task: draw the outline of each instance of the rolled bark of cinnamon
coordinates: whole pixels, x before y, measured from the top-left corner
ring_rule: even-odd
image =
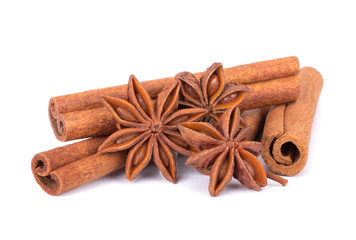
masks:
[[[243,111],[257,108],[261,108],[273,105],[295,101],[299,96],[301,88],[300,81],[295,74],[294,76],[292,76],[260,82],[246,84],[252,91],[252,93],[247,94],[243,99],[239,105],[239,108]]]
[[[246,139],[247,141],[251,141],[255,140],[259,133],[263,128],[265,121],[269,108],[270,107],[263,107],[265,108],[260,108],[249,110],[242,112],[241,116],[246,124],[248,126],[252,129],[251,130],[247,138]]]
[[[92,181],[108,174],[114,171],[124,167],[126,158],[125,152],[100,154],[96,153],[98,148],[105,139],[105,137],[95,138],[85,140],[62,147],[39,153],[34,156],[31,163],[32,172],[37,182],[45,192],[51,195],[58,195]]]
[[[323,79],[320,73],[312,67],[304,67],[297,75],[301,83],[301,92],[299,98],[295,101],[287,104],[283,104],[270,108],[267,116],[262,139],[263,148],[262,157],[270,169],[274,172],[278,174],[290,176],[298,174],[303,169],[306,164],[308,156],[308,151],[313,120],[318,101],[323,84]]]
[[[104,176],[125,166],[126,153],[122,152],[114,153],[98,154],[97,150],[107,137],[96,137],[46,151],[36,154],[33,158],[31,164],[32,171],[36,181],[44,191],[51,195],[58,195]],[[246,124],[251,127],[251,132],[248,139],[253,140],[256,134],[263,124],[268,109],[264,108],[260,108],[243,112],[242,116]]]
[[[226,82],[249,83],[257,82],[272,79],[293,75],[299,71],[299,62],[297,57],[285,57],[287,58],[282,58],[258,62],[224,69],[224,73]],[[58,114],[69,112],[102,107],[101,100],[102,95],[127,99],[126,90],[127,92],[127,85],[119,85],[121,86],[116,86],[77,93],[54,97],[50,99],[49,107],[50,111],[54,118],[56,118]],[[142,86],[147,90],[151,97],[155,98],[162,89],[174,81],[174,77],[160,79],[142,82]],[[202,73],[196,73],[195,75],[198,80]]]
[[[90,137],[94,137],[108,135],[114,132],[116,128],[116,124],[112,116],[104,107],[85,110],[70,112],[58,115],[57,120],[50,116],[52,127],[57,138],[61,141],[66,141]],[[267,106],[284,103],[293,101],[298,98],[300,91],[300,80],[295,76],[292,76],[283,78],[248,84],[247,85],[253,92],[246,95],[244,99],[240,104],[240,109],[243,111],[251,109],[260,108]]]
[[[112,87],[61,96],[51,98],[49,104],[49,116],[52,127],[56,137],[61,141],[65,141],[89,137],[107,135],[111,133],[115,128],[115,124],[108,112],[106,112],[101,103],[101,96],[107,96],[118,97],[123,99],[127,99],[127,85]],[[248,83],[261,82],[266,80],[275,79],[275,81],[281,81],[281,88],[276,88],[283,91],[283,84],[291,85],[298,84],[298,80],[292,79],[283,82],[285,76],[290,76],[296,74],[299,70],[299,62],[296,56],[265,61],[224,69],[226,82]],[[143,87],[147,90],[151,97],[155,98],[162,89],[174,81],[174,77],[142,82]],[[243,103],[242,109],[249,109],[263,106],[250,95],[250,99]],[[297,98],[291,94],[289,99],[284,99],[276,98],[277,101],[272,101],[272,104],[277,104],[295,100]],[[248,86],[255,90],[263,91],[263,86],[262,88],[257,85],[249,84]],[[275,90],[275,82],[266,81],[263,83]],[[201,72],[194,75],[200,79]],[[253,105],[249,106],[249,101],[253,99]],[[274,98],[277,96],[269,96]],[[267,101],[271,101],[268,97]]]

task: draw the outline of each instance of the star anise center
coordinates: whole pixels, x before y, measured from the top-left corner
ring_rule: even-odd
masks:
[[[205,106],[204,106],[207,111],[208,111],[207,115],[211,115],[213,112],[213,107],[211,105],[207,105]]]
[[[235,148],[236,147],[236,143],[232,141],[227,141],[225,142],[228,147],[231,148]]]
[[[154,122],[151,126],[151,132],[153,133],[157,133],[161,130],[162,126],[163,125],[159,122]]]

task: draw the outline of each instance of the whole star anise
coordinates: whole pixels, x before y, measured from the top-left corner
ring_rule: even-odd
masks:
[[[231,82],[225,84],[225,81],[223,67],[221,63],[213,63],[201,76],[199,81],[191,72],[184,72],[178,73],[175,77],[176,80],[180,82],[181,86],[182,100],[179,102],[182,106],[198,108],[203,108],[205,113],[203,117],[204,122],[216,122],[221,114],[228,108],[236,105],[242,100],[243,96],[251,91],[247,86]]]
[[[190,151],[186,149],[187,145],[178,131],[177,123],[194,121],[202,116],[202,109],[193,108],[181,110],[177,110],[180,87],[178,83],[173,84],[164,89],[157,97],[154,102],[147,92],[139,83],[135,77],[131,74],[128,85],[128,101],[122,99],[110,97],[103,97],[105,106],[117,121],[119,130],[111,135],[106,140],[98,149],[99,152],[114,152],[118,151],[129,150],[127,157],[125,170],[127,179],[132,180],[147,166],[153,155],[153,161],[166,179],[174,183],[176,182],[176,164],[174,155],[172,149],[184,155],[191,155]]]
[[[238,107],[233,107],[226,110],[218,120],[216,128],[209,123],[199,122],[183,123],[179,125],[179,130],[189,145],[199,152],[193,154],[187,159],[186,164],[196,169],[205,174],[210,174],[209,188],[209,192],[211,196],[219,195],[226,187],[233,177],[249,188],[258,191],[267,184],[267,174],[257,157],[262,152],[262,143],[251,141],[244,141],[249,134],[250,128],[246,126],[240,117],[240,111]]]

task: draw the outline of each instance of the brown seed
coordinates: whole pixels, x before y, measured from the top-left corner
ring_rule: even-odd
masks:
[[[136,96],[138,102],[141,107],[145,113],[148,113],[148,108],[143,98],[140,94],[137,93]]]
[[[134,165],[136,166],[141,163],[142,160],[144,159],[147,152],[147,143],[144,143],[137,151],[135,154],[133,162]]]
[[[238,96],[238,93],[234,92],[235,93],[232,93],[223,98],[219,103],[219,104],[223,104],[230,103],[236,100]]]
[[[220,84],[220,80],[217,74],[215,73],[213,74],[212,74],[208,82],[208,96],[210,96],[214,94],[218,89]]]
[[[120,107],[116,108],[116,111],[120,118],[122,118],[124,120],[132,122],[138,122],[137,118],[136,117],[129,109],[123,107]]]
[[[130,133],[127,134],[122,136],[115,141],[116,144],[120,145],[128,142],[132,140],[138,136],[140,134],[138,133],[136,134]]]
[[[158,148],[159,150],[159,155],[162,162],[166,168],[169,166],[169,160],[166,153],[164,152],[162,148]]]
[[[184,121],[188,120],[188,116],[186,115],[182,115],[180,116],[175,118],[166,124],[169,125],[175,125],[179,123],[186,122]]]
[[[178,137],[173,135],[168,135],[167,133],[166,137],[178,146],[185,149],[188,147],[187,143],[181,138]]]
[[[220,182],[224,177],[227,173],[228,169],[228,162],[226,158],[222,165],[219,172],[218,181]]]
[[[196,99],[199,99],[199,96],[197,92],[189,85],[185,83],[182,84],[185,92],[192,97]]]
[[[254,179],[254,174],[255,176],[254,171],[254,170],[251,164],[246,161],[243,160],[244,163],[249,172]]]
[[[174,95],[168,95],[168,96],[163,107],[163,109],[162,113],[164,113],[167,108],[168,108],[170,103],[171,103],[173,96]]]

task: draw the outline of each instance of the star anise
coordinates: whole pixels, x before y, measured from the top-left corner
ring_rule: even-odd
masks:
[[[184,155],[191,155],[190,151],[186,149],[187,145],[181,135],[179,134],[177,124],[188,121],[193,121],[201,117],[202,113],[201,109],[193,108],[181,110],[177,110],[180,87],[178,83],[173,84],[164,89],[157,97],[154,102],[147,92],[139,83],[135,77],[131,74],[128,85],[128,101],[122,99],[110,97],[103,97],[105,106],[117,121],[119,130],[109,136],[103,144],[99,148],[99,152],[113,152],[129,150],[126,162],[125,172],[128,180],[134,179],[148,164],[153,156],[153,161],[166,179],[174,183],[176,182],[176,164],[174,155],[172,149]]]
[[[225,84],[225,81],[223,67],[221,63],[214,63],[202,74],[199,81],[191,72],[183,72],[176,74],[175,79],[181,83],[182,100],[179,102],[182,106],[198,108],[203,108],[205,113],[203,119],[204,122],[216,122],[221,114],[228,108],[237,105],[242,100],[243,96],[251,91],[247,86],[231,82]]]
[[[250,127],[246,126],[240,116],[240,110],[236,107],[232,107],[225,111],[218,120],[216,128],[209,123],[199,122],[183,123],[179,125],[179,130],[189,145],[193,146],[198,152],[192,155],[187,159],[186,164],[196,169],[205,174],[210,174],[209,189],[209,193],[213,196],[219,195],[225,188],[230,181],[235,178],[248,188],[258,191],[267,184],[267,174],[257,157],[262,152],[262,144],[258,142],[250,141],[245,140],[250,131]]]

